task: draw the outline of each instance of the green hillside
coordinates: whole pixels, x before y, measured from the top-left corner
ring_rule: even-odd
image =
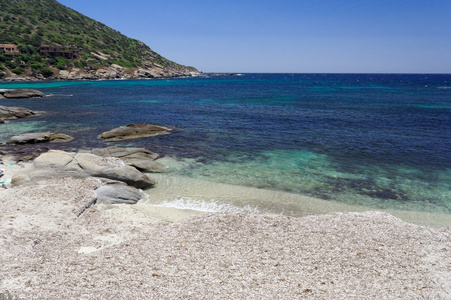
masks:
[[[168,60],[150,49],[147,45],[137,40],[129,38],[105,25],[81,14],[65,6],[54,0],[0,0],[0,44],[14,44],[19,46],[20,55],[8,55],[0,52],[0,71],[8,69],[17,74],[27,72],[43,74],[45,76],[52,76],[54,68],[65,69],[73,67],[95,69],[114,64],[129,68],[155,65],[170,69],[180,69],[184,67]],[[68,59],[61,57],[50,58],[40,54],[39,49],[41,45],[59,46],[63,49],[75,49],[79,51],[81,57],[77,59]]]

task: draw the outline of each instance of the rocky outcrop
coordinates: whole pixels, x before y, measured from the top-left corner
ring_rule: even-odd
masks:
[[[21,118],[29,117],[37,115],[37,113],[29,109],[22,107],[14,107],[0,106],[0,120],[16,119]]]
[[[118,141],[122,140],[135,139],[145,137],[167,134],[169,134],[172,129],[165,127],[156,125],[148,124],[131,124],[126,126],[122,126],[106,132],[102,133],[99,137],[107,141]]]
[[[79,68],[72,68],[74,69],[66,70],[60,70],[58,75],[57,78],[60,79],[67,80],[71,80],[82,79],[80,75],[81,75],[80,70]]]
[[[16,136],[14,136],[8,140],[7,144],[13,144],[17,145],[24,144],[31,144],[49,142],[67,142],[73,140],[73,137],[65,134],[60,133],[42,132],[38,132],[36,133],[27,133]]]
[[[42,98],[45,94],[35,89],[0,89],[0,95],[4,98]]]
[[[119,158],[123,161],[128,165],[132,166],[141,171],[146,172],[153,172],[151,173],[163,172],[166,168],[164,165],[154,160],[159,159],[159,154],[155,153],[143,148],[126,148],[118,147],[112,146],[114,147],[100,148],[91,150],[91,153],[103,157],[114,157]]]
[[[164,68],[154,64],[150,64],[146,67],[134,68],[124,67],[114,64],[107,67],[103,67],[95,70],[75,68],[63,70],[58,70],[55,75],[55,79],[66,80],[85,80],[108,79],[139,79],[162,78],[186,77],[199,76],[203,74],[194,68],[187,67],[173,68]]]
[[[158,71],[149,70],[143,69],[139,68],[141,69],[137,69],[134,73],[134,76],[140,78],[159,78],[163,77],[163,73]]]
[[[121,77],[120,72],[119,72],[114,68],[104,68],[97,70],[95,73],[95,77],[103,79],[117,79]]]
[[[54,73],[52,77],[48,78],[39,73],[33,74],[31,71],[26,74],[17,75],[9,71],[7,72],[0,72],[0,80],[11,81],[28,81],[53,79],[62,80],[97,80],[120,79],[140,79],[163,78],[190,77],[203,75],[203,73],[191,67],[166,68],[150,63],[149,66],[145,66],[137,68],[124,67],[114,64],[96,69],[92,69],[88,67],[84,68],[71,68],[60,70],[55,68],[51,68]]]
[[[131,186],[142,189],[150,188],[154,186],[155,182],[136,169],[127,165],[121,159],[110,157],[100,157],[96,155],[88,153],[74,153],[52,150],[41,155],[35,159],[28,169],[26,169],[19,173],[14,174],[11,182],[13,186],[36,182],[41,180],[45,180],[57,177],[63,177],[67,176],[77,178],[95,177],[100,179],[104,182],[113,181],[119,181]]]

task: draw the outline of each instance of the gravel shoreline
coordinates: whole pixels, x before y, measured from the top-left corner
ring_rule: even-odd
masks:
[[[9,292],[20,299],[299,299],[451,299],[451,228],[433,228],[406,223],[386,213],[372,212],[336,213],[298,218],[293,218],[275,215],[225,214],[220,213],[189,216],[196,212],[139,205],[116,205],[98,204],[88,209],[78,218],[74,212],[87,199],[91,198],[93,179],[58,178],[33,185],[0,190],[0,262],[2,269],[0,276],[0,293]],[[8,166],[8,172],[21,165]]]

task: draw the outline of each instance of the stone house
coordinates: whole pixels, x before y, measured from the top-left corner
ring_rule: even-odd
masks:
[[[0,52],[11,55],[19,55],[20,53],[19,49],[18,51],[18,46],[14,44],[0,44]]]
[[[44,45],[40,47],[40,54],[43,56],[52,57],[50,58],[59,57],[63,57],[69,59],[76,59],[80,57],[79,52],[78,50],[72,49],[64,49],[63,51],[62,47],[56,46],[54,46]]]

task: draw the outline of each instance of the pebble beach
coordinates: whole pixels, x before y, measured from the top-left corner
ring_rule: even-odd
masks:
[[[0,281],[0,292],[21,299],[244,299],[449,299],[451,295],[451,231],[450,227],[434,228],[407,223],[387,213],[373,211],[324,214],[297,218],[275,215],[208,213],[138,204],[95,204],[78,217],[74,212],[92,197],[93,178],[77,179],[67,177],[44,181],[34,184],[0,190],[0,262],[2,266]],[[5,170],[5,177],[26,167],[24,162],[17,163],[4,156],[2,166]]]

